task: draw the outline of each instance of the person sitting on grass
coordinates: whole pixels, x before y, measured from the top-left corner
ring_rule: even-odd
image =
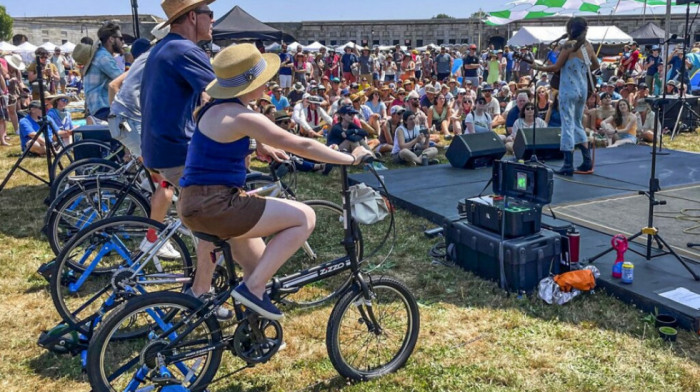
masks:
[[[488,132],[492,131],[491,118],[488,112],[486,112],[486,101],[484,97],[477,98],[475,108],[468,114],[466,116],[464,120],[464,125],[465,133],[470,134]]]
[[[434,128],[436,132],[443,135],[447,141],[453,137],[449,132],[449,125],[452,114],[449,106],[446,101],[446,96],[440,92],[436,98],[434,103],[428,111],[428,123]]]
[[[291,120],[291,118],[288,113],[284,110],[272,111],[274,110],[265,110],[269,113],[263,113],[279,127],[290,132],[290,133],[295,134],[295,130],[294,129],[295,125]],[[325,168],[325,164],[315,162],[298,157],[291,157],[291,161],[295,169],[302,172],[315,172],[323,170]]]
[[[328,134],[327,145],[335,149],[346,152],[354,151],[359,145],[370,151],[372,150],[367,144],[366,138],[368,135],[366,131],[356,125],[354,121],[355,117],[359,112],[350,105],[343,105],[338,109],[337,113],[340,121],[333,126]]]
[[[639,99],[636,106],[637,134],[638,138],[646,142],[650,143],[653,141],[654,137],[655,119],[656,121],[655,113],[644,99]],[[662,132],[660,124],[656,124],[658,132]]]
[[[47,111],[47,116],[50,118],[58,125],[59,129],[56,135],[61,138],[64,144],[67,145],[72,143],[72,130],[78,127],[73,125],[71,114],[66,109],[68,102],[68,96],[64,95],[55,95],[51,100],[53,108]]]
[[[517,133],[528,129],[532,129],[533,125],[539,129],[547,127],[547,123],[539,117],[534,117],[535,105],[532,103],[528,102],[520,112],[519,117],[512,126],[512,133],[506,140],[506,148],[508,152],[513,153],[513,143]]]
[[[606,134],[608,141],[608,147],[617,147],[626,144],[635,144],[637,140],[637,120],[633,113],[631,113],[629,103],[625,100],[618,100],[616,107],[615,114],[603,121],[601,128]]]
[[[30,102],[28,109],[28,115],[23,118],[19,121],[19,132],[22,149],[22,151],[26,151],[28,148],[30,153],[41,156],[46,155],[46,141],[43,136],[39,136],[34,143],[31,142],[34,137],[40,128],[40,122],[42,115],[41,104],[39,100],[35,100]],[[49,140],[52,136],[52,132],[49,128]]]
[[[435,159],[438,152],[436,147],[430,147],[430,140],[426,128],[419,128],[416,124],[416,116],[414,112],[406,110],[403,114],[403,120],[402,125],[397,128],[394,137],[394,143],[392,151],[392,159],[394,163],[407,163],[411,165],[421,165],[426,166],[429,164],[436,164],[440,162]]]

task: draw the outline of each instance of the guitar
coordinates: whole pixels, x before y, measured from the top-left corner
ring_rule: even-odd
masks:
[[[558,91],[560,86],[560,70],[555,72],[554,72],[552,77],[550,81],[550,87],[554,90]],[[594,79],[592,72],[590,77],[586,77],[587,83],[587,99],[591,96],[595,90]],[[518,53],[514,53],[513,57],[531,64],[535,63],[536,60],[529,56],[524,56]],[[539,61],[537,65],[542,65]],[[591,72],[590,68],[588,70],[589,74]]]

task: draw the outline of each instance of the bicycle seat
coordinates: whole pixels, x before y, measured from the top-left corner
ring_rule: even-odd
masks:
[[[192,232],[193,235],[199,239],[205,241],[211,242],[218,245],[220,243],[226,242],[227,239],[223,239],[215,235],[199,232]]]

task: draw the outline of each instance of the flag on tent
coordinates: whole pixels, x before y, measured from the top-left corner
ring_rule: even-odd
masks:
[[[539,11],[515,11],[505,10],[503,11],[489,12],[486,22],[487,25],[500,25],[509,23],[513,21],[522,20],[542,18],[555,15],[555,13],[551,13]]]

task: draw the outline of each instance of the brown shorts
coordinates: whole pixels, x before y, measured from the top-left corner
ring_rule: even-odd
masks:
[[[248,195],[242,189],[229,187],[221,185],[211,185],[205,186],[193,185],[181,189],[179,201],[177,205],[178,213],[183,222],[190,230],[215,235],[223,239],[241,236],[251,230],[260,219],[264,211],[266,202],[265,198],[255,195]]]

